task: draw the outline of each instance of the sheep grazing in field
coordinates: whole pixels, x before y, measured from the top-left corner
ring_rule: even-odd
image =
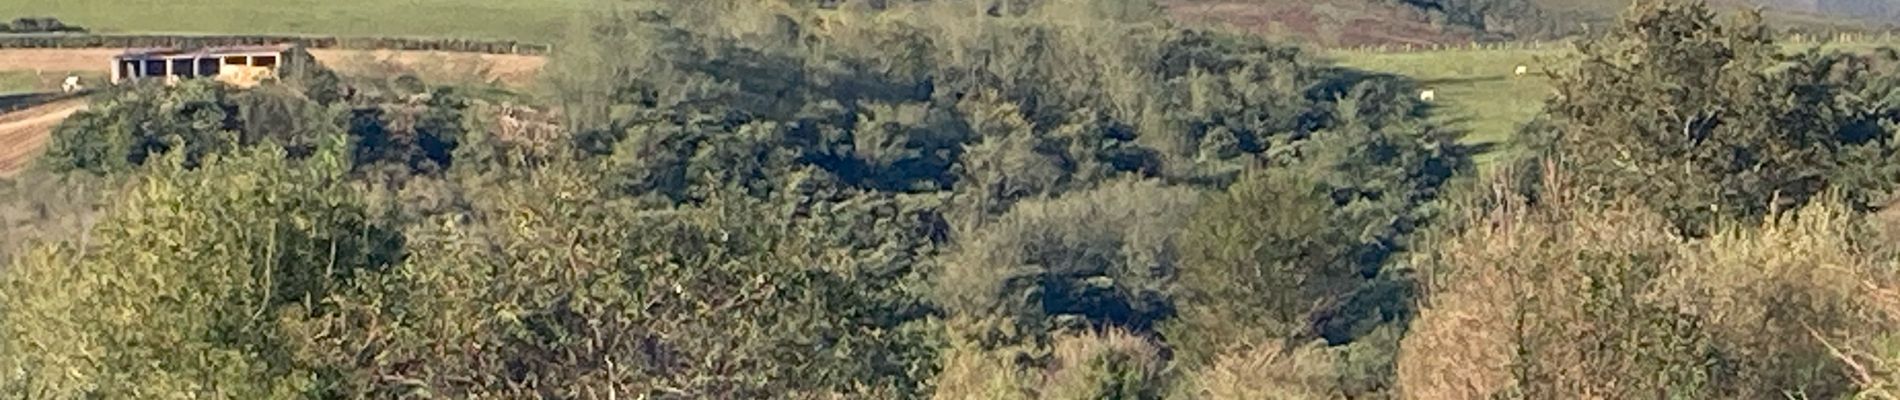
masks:
[[[64,81],[62,85],[62,91],[68,93],[78,92],[84,89],[80,84],[79,78],[76,76],[69,75]]]
[[[1425,90],[1420,92],[1419,99],[1423,101],[1435,101],[1436,99],[1435,90]]]
[[[1524,65],[1518,65],[1515,70],[1515,76],[1523,76],[1529,73],[1528,67]]]

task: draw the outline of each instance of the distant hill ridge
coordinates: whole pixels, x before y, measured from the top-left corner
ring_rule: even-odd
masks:
[[[1797,6],[1810,7],[1803,10],[1820,13],[1870,19],[1877,22],[1886,23],[1900,22],[1900,4],[1896,4],[1893,0],[1767,0],[1782,2],[1793,3]]]

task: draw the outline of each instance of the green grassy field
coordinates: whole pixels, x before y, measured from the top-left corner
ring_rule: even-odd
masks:
[[[12,70],[8,71],[0,71],[0,95],[21,93],[40,92],[48,92],[58,90],[63,78],[70,72],[62,71],[46,71],[42,72]],[[102,82],[108,77],[104,74],[86,71],[77,73],[81,78],[82,83],[91,83]]]
[[[181,33],[323,34],[349,36],[410,36],[509,39],[549,43],[561,37],[574,19],[608,2],[604,0],[397,0],[363,1],[306,0],[0,0],[0,18],[50,16],[100,32]]]
[[[30,92],[38,90],[40,83],[40,79],[31,71],[0,71],[0,94]]]
[[[1512,140],[1518,130],[1542,111],[1543,102],[1551,93],[1549,82],[1541,73],[1541,68],[1563,62],[1564,51],[1559,46],[1545,49],[1488,50],[1455,50],[1424,52],[1337,52],[1330,55],[1340,65],[1407,76],[1417,81],[1425,88],[1435,90],[1437,98],[1436,118],[1440,122],[1465,132],[1464,141],[1469,144],[1490,146],[1491,150],[1475,158],[1481,167],[1514,155],[1518,149]],[[1885,46],[1900,46],[1897,42],[1858,42],[1825,44],[1822,51],[1869,51]],[[1533,73],[1521,78],[1513,74],[1516,65],[1528,65]],[[1787,44],[1789,52],[1804,51],[1814,45]]]
[[[1442,123],[1465,132],[1464,141],[1469,144],[1490,146],[1491,150],[1476,157],[1480,165],[1487,165],[1516,153],[1511,139],[1521,126],[1541,112],[1543,103],[1550,93],[1549,81],[1541,74],[1541,67],[1557,61],[1560,50],[1450,50],[1446,51],[1393,53],[1343,52],[1334,54],[1333,58],[1342,65],[1368,70],[1407,76],[1419,82],[1422,87],[1436,91],[1436,118]],[[1532,74],[1520,77],[1513,74],[1517,65],[1530,66]]]

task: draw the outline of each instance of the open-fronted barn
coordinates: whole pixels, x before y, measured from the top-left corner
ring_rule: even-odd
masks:
[[[172,82],[179,79],[212,78],[235,85],[247,87],[281,76],[286,69],[301,68],[299,64],[309,62],[309,56],[298,57],[303,51],[302,47],[292,44],[278,45],[214,47],[190,49],[163,48],[130,50],[113,58],[112,83],[157,78]]]

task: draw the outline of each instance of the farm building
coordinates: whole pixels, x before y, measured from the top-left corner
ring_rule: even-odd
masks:
[[[301,67],[306,63],[314,62],[301,47],[293,44],[278,45],[214,47],[191,49],[162,48],[130,50],[113,58],[112,80],[114,84],[151,78],[161,78],[170,83],[178,79],[213,78],[236,86],[249,87],[279,76],[287,69]]]

